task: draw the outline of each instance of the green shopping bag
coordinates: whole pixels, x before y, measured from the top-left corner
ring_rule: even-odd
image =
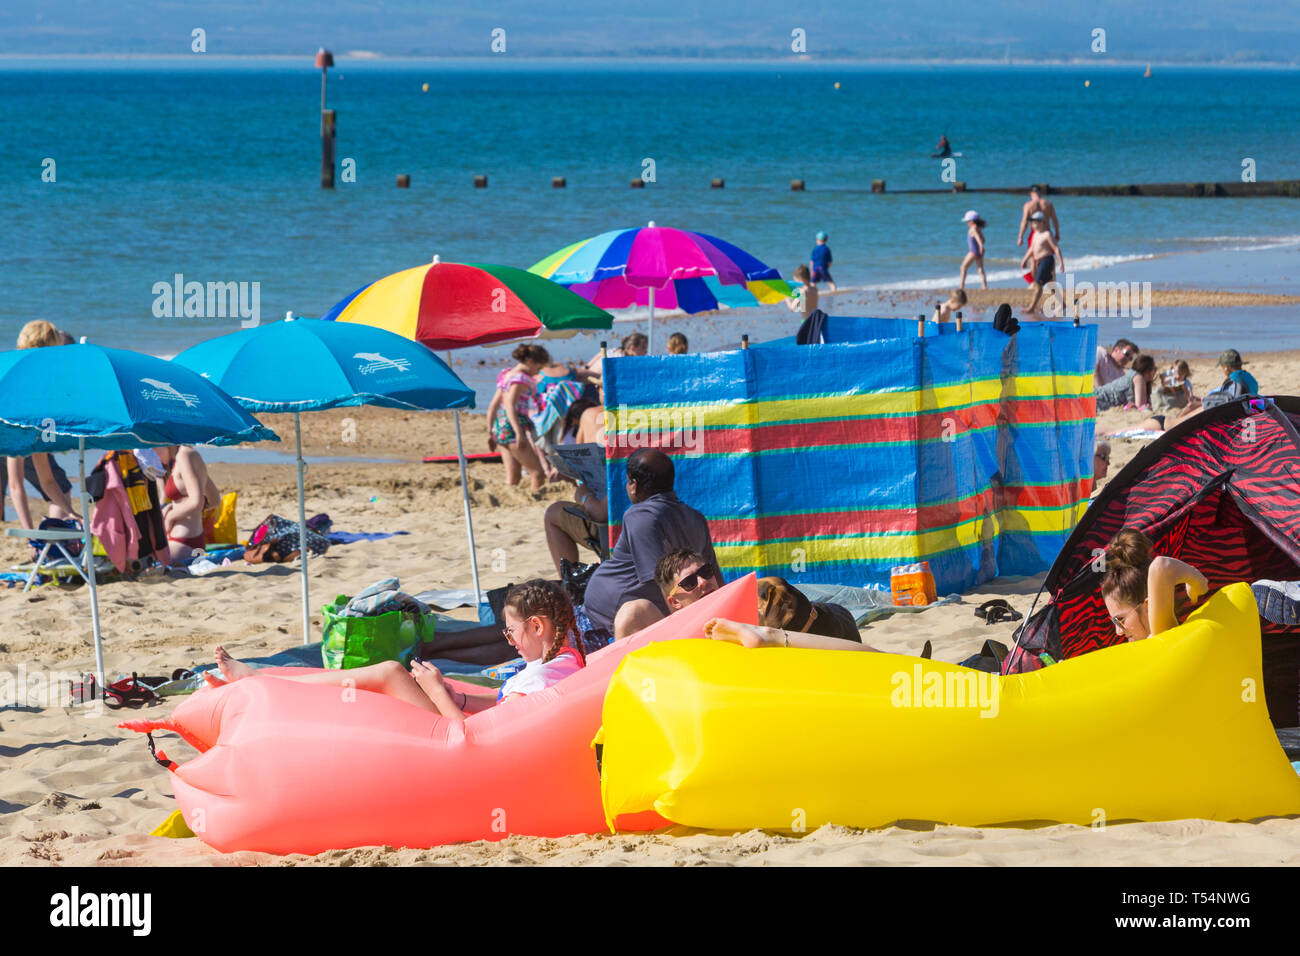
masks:
[[[344,616],[340,613],[352,599],[349,595],[337,595],[333,603],[321,608],[324,619],[322,654],[324,667],[332,669],[350,669],[390,660],[398,660],[409,670],[412,659],[418,657],[423,643],[433,639],[435,622],[433,615],[423,615],[413,611],[393,611],[374,616]]]

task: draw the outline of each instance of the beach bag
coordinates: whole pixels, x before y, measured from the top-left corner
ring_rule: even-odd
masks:
[[[330,669],[351,669],[385,661],[398,660],[408,669],[412,660],[419,657],[423,644],[434,639],[435,620],[432,614],[425,615],[415,611],[392,611],[372,616],[344,616],[342,612],[353,598],[347,595],[337,595],[333,603],[321,608],[324,619],[322,650],[323,666]]]
[[[38,530],[84,531],[83,525],[78,520],[46,517],[38,524]],[[71,539],[66,539],[59,542],[73,559],[80,556],[84,544],[83,540]],[[29,543],[33,552],[33,560],[38,559],[41,552],[47,542],[36,539],[29,539]],[[60,560],[63,556],[55,549],[51,549],[51,558]]]
[[[205,523],[206,543],[210,545],[221,545],[234,546],[238,544],[238,536],[236,514],[237,492],[223,493],[220,505],[204,511]],[[210,513],[213,520],[207,521]],[[209,525],[211,530],[207,531]]]
[[[251,564],[268,562],[283,563],[291,561],[299,555],[299,524],[272,513],[259,525],[248,539],[245,555],[246,562]],[[327,538],[313,530],[309,525],[306,531],[306,542],[309,553],[313,555],[323,555],[328,549],[329,543]]]
[[[1017,629],[1013,636],[1016,642],[1012,649],[1001,661],[1001,671],[1003,675],[1032,672],[1064,659],[1061,646],[1059,616],[1056,608],[1050,604],[1034,614]]]

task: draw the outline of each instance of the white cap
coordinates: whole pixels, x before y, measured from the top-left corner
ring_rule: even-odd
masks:
[[[963,222],[969,222],[979,218],[978,212],[974,210],[968,210],[963,217]]]

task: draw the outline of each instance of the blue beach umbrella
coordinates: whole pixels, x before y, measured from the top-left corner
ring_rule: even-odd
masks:
[[[391,332],[364,325],[290,316],[284,321],[233,332],[193,346],[171,360],[217,384],[249,411],[292,412],[295,422],[303,604],[303,643],[310,642],[310,610],[308,593],[304,474],[299,416],[300,412],[366,405],[419,410],[474,408],[474,393],[428,348]]]
[[[0,454],[14,456],[77,450],[80,455],[80,498],[84,528],[83,543],[91,601],[98,687],[106,687],[90,526],[90,503],[85,487],[85,448],[113,450],[144,446],[184,444],[226,444],[277,439],[276,434],[259,423],[219,388],[192,371],[149,355],[82,344],[0,352]]]

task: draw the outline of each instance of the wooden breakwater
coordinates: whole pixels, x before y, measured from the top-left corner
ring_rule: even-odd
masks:
[[[1207,197],[1242,198],[1269,197],[1300,198],[1300,179],[1253,182],[1196,182],[1110,185],[1104,186],[1056,186],[1048,184],[1037,184],[1043,195],[1078,196],[1134,196],[1184,198]],[[938,194],[955,192],[1017,194],[1026,193],[1030,186],[1006,187],[972,187],[964,182],[955,182],[949,188],[893,190],[893,194]],[[874,180],[870,191],[877,194],[886,192],[884,180]]]

